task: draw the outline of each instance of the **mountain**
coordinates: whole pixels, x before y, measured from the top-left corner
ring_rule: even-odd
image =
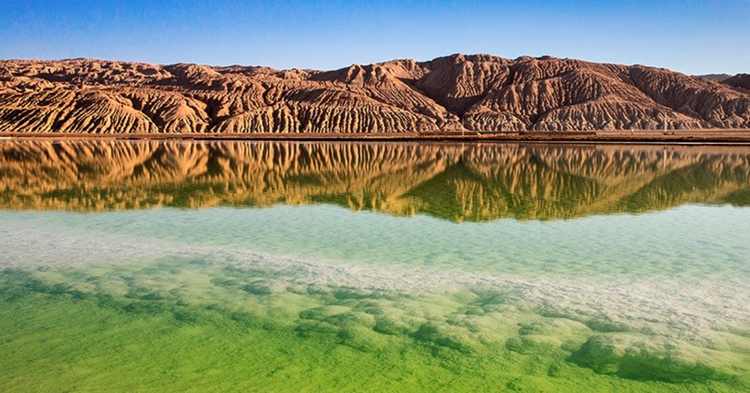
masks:
[[[577,146],[501,144],[365,143],[208,142],[72,140],[68,141],[24,140],[0,142],[0,209],[52,209],[80,211],[114,210],[153,207],[270,206],[278,203],[297,204],[327,203],[357,210],[371,210],[397,215],[425,214],[452,221],[485,221],[508,217],[520,219],[561,219],[616,212],[638,212],[668,209],[687,203],[726,203],[742,206],[750,206],[750,147],[718,147],[582,145]]]
[[[750,74],[738,74],[730,78],[725,79],[722,83],[740,89],[744,89],[744,91],[750,93]]]
[[[398,60],[368,65],[355,65],[334,71],[288,70],[240,66],[214,67],[191,64],[158,65],[82,59],[55,61],[12,60],[0,62],[0,133],[37,133],[44,132],[104,134],[123,133],[434,133],[469,130],[483,132],[658,129],[750,128],[750,92],[741,87],[706,80],[660,68],[606,64],[549,57],[507,59],[495,56],[457,54],[428,61]]]
[[[733,75],[722,73],[718,74],[714,74],[696,75],[694,76],[705,80],[706,80],[718,82],[722,82],[727,79],[731,78]]]

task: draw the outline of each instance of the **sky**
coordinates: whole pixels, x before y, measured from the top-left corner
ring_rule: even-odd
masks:
[[[168,64],[182,62],[217,65],[263,65],[279,68],[337,69],[352,64],[365,64],[399,58],[426,60],[454,53],[487,53],[509,58],[546,55],[625,64],[642,64],[665,67],[690,74],[750,72],[750,0],[551,1],[336,1],[215,1],[132,0],[122,1],[0,0],[0,59],[54,59],[84,57]]]

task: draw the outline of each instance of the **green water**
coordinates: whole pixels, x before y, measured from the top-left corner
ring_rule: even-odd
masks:
[[[254,143],[22,142],[0,143],[0,392],[326,391],[673,392],[750,392],[750,208],[750,149],[690,147]]]

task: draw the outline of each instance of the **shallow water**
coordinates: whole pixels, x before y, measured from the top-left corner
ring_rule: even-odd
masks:
[[[0,388],[4,391],[94,390],[137,391],[232,391],[236,390],[297,391],[750,391],[750,149],[729,147],[398,144],[356,143],[46,142],[0,142],[0,351]]]

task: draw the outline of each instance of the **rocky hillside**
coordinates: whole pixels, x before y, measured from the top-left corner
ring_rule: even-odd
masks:
[[[373,133],[475,131],[483,132],[653,129],[750,128],[750,93],[743,82],[733,78],[721,83],[654,67],[605,64],[549,57],[506,59],[494,56],[457,54],[424,62],[398,60],[364,66],[355,65],[335,71],[285,70],[243,66],[213,67],[190,64],[159,65],[78,59],[59,61],[0,61],[0,133],[35,133],[44,132],[108,134],[117,133]]]
[[[750,93],[750,74],[738,74],[734,76],[723,81],[723,83],[736,88],[740,89],[744,89],[745,92]]]

